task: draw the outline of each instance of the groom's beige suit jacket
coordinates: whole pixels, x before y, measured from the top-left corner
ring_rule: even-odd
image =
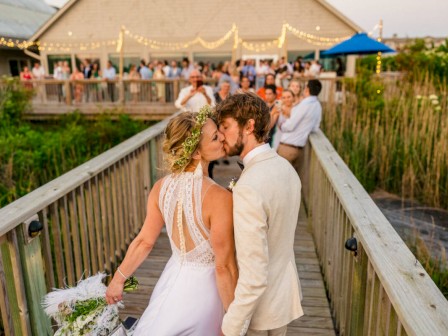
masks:
[[[293,246],[301,198],[301,182],[296,172],[288,161],[278,155],[273,149],[257,154],[250,160],[233,190],[234,222],[235,239],[239,272],[239,277],[235,293],[235,298],[224,317],[222,328],[224,335],[229,336],[245,335],[248,328],[256,330],[270,330],[284,326],[303,315],[301,304],[301,289],[295,261]]]

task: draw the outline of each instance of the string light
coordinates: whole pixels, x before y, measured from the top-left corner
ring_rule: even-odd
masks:
[[[214,41],[207,41],[199,36],[191,40],[184,42],[167,42],[150,39],[138,34],[133,33],[124,27],[124,34],[138,43],[153,49],[162,49],[177,50],[186,49],[198,44],[207,49],[215,49],[221,47],[233,36],[233,49],[237,49],[239,44],[246,50],[255,51],[263,51],[275,47],[282,48],[286,40],[286,34],[289,32],[296,37],[314,45],[321,46],[328,46],[343,41],[351,36],[339,37],[324,37],[311,34],[293,27],[287,23],[283,23],[280,36],[275,39],[262,42],[248,42],[239,37],[239,30],[234,23],[231,29],[222,37]],[[12,40],[4,37],[0,37],[0,46],[4,46],[12,48],[26,49],[32,47],[36,47],[40,51],[63,51],[68,52],[72,50],[94,50],[106,46],[116,46],[118,51],[121,49],[124,37],[124,35],[116,40],[108,40],[83,43],[49,42]]]
[[[338,37],[324,37],[315,35],[299,30],[298,29],[293,27],[289,24],[285,22],[284,27],[295,36],[308,42],[309,43],[317,45],[325,45],[327,46],[335,44],[347,39],[351,37],[350,36]]]

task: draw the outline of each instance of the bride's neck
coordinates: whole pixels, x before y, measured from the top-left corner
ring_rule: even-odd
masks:
[[[209,176],[208,173],[208,167],[210,162],[208,161],[198,160],[194,160],[186,167],[184,171],[187,172],[194,172],[198,164],[201,164],[204,176]]]

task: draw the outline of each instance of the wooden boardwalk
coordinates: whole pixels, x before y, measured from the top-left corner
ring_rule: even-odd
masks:
[[[295,237],[295,250],[297,266],[302,287],[303,297],[302,304],[304,308],[305,315],[290,324],[287,335],[336,335],[327,298],[313,239],[307,228],[307,219],[303,206],[300,212],[299,221]],[[148,304],[151,293],[171,254],[170,245],[166,233],[162,233],[158,240],[154,249],[148,258],[135,273],[140,282],[140,287],[135,293],[127,294],[124,300],[126,307],[122,311],[122,318],[129,316],[140,317]],[[215,167],[215,181],[226,187],[232,176],[240,175],[240,170],[236,164],[234,158],[229,166],[221,164]]]

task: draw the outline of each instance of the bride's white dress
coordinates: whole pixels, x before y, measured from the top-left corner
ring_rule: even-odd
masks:
[[[219,335],[224,312],[216,285],[214,255],[209,239],[209,231],[203,223],[202,214],[203,189],[203,177],[197,174],[189,173],[168,175],[163,181],[159,198],[159,206],[164,219],[172,250],[172,254],[154,290],[147,308],[141,318],[133,335],[164,336],[186,335],[197,336],[210,336]]]

